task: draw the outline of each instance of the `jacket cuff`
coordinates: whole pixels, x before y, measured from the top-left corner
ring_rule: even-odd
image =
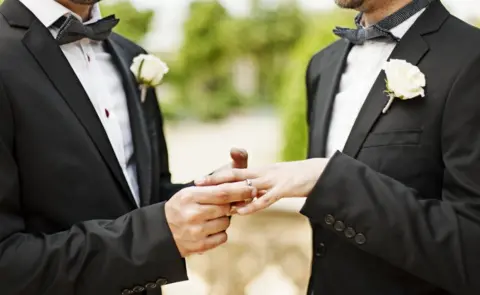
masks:
[[[338,151],[330,160],[321,176],[306,201],[300,212],[311,220],[315,224],[320,225],[326,228],[341,232],[346,229],[343,221],[347,219],[348,215],[348,207],[346,202],[350,201],[348,189],[351,184],[345,176],[347,171],[351,171],[351,166],[354,159]],[[336,221],[342,221],[341,223]]]

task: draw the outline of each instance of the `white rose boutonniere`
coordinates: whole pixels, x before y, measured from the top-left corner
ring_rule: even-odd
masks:
[[[425,97],[425,92],[424,88],[426,85],[426,79],[424,74],[420,71],[418,67],[411,64],[404,60],[392,59],[386,63],[383,69],[385,72],[387,77],[386,82],[386,92],[389,98],[388,102],[383,110],[384,115],[389,110],[395,98],[403,100],[407,100],[419,97]]]
[[[147,93],[148,87],[156,87],[160,85],[166,73],[168,73],[169,69],[166,63],[159,58],[153,55],[141,54],[134,58],[134,59],[130,69],[136,77],[137,81],[140,85],[141,93],[141,99],[142,103],[145,101]]]

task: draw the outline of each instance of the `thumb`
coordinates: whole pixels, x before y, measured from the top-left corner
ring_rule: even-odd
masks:
[[[231,159],[233,160],[232,163],[232,168],[238,169],[247,168],[248,166],[248,152],[244,149],[236,148],[232,148],[230,152]]]

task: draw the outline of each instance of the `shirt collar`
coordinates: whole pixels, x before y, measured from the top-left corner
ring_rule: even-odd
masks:
[[[394,28],[389,31],[393,34],[393,35],[399,39],[403,38],[403,37],[414,24],[418,18],[422,15],[426,8],[424,8],[408,19]]]
[[[395,37],[399,39],[403,38],[403,37],[413,25],[416,21],[423,13],[426,9],[427,8],[424,8],[400,24],[390,30],[390,33]],[[362,27],[365,28],[361,23],[362,14],[358,14],[356,17],[355,21],[357,25],[358,28]]]
[[[52,26],[58,19],[62,17],[70,14],[76,17],[81,20],[81,17],[71,11],[67,8],[60,4],[54,0],[20,0],[37,18],[44,26],[48,28]],[[85,23],[90,23],[98,21],[101,17],[100,8],[97,2],[92,8],[91,14],[91,18]]]

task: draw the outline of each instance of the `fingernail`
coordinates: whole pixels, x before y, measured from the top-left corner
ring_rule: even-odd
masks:
[[[237,208],[236,206],[232,206],[231,210],[230,208],[230,214],[229,212],[230,216],[229,214],[228,217],[232,216],[236,214],[237,214],[238,210],[237,212]]]

